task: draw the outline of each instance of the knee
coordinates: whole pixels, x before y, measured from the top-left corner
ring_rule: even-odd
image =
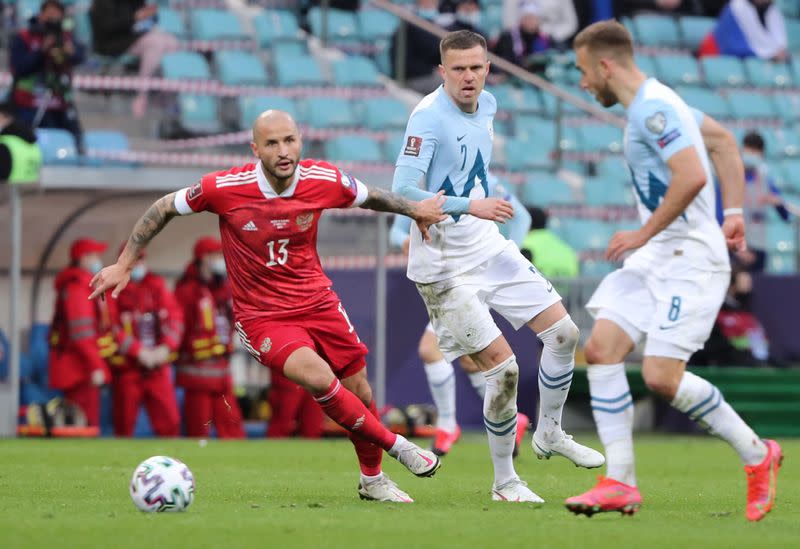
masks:
[[[359,399],[367,406],[372,402],[373,398],[371,387],[369,383],[366,378],[365,378],[356,385],[354,392]]]
[[[667,370],[644,367],[642,371],[643,379],[649,390],[668,401],[672,401],[676,395],[679,383],[679,380]]]
[[[573,354],[577,346],[580,336],[580,332],[577,326],[568,315],[567,317],[557,323],[557,325],[539,335],[539,337],[547,348],[555,354]]]
[[[584,353],[587,363],[591,365],[594,364],[607,364],[612,363],[610,359],[610,349],[605,345],[592,338],[591,337],[584,347]]]
[[[418,355],[423,362],[428,364],[436,362],[444,358],[439,348],[437,337],[432,333],[427,330],[419,342],[418,351]]]

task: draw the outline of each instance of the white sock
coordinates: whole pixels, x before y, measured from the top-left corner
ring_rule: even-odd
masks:
[[[368,484],[374,482],[379,479],[383,476],[383,472],[382,472],[377,475],[373,476],[364,475],[362,472],[360,475],[360,479],[363,485],[364,484]]]
[[[471,384],[480,398],[482,399],[485,397],[486,389],[486,379],[483,374],[484,373],[479,371],[477,372],[469,373],[468,376]]]
[[[607,472],[608,477],[632,486],[636,486],[635,465],[632,436],[632,431],[634,414],[633,403],[623,363],[607,365],[591,365],[587,372],[590,389],[592,410],[599,437],[605,448]]]
[[[433,363],[425,363],[424,368],[434,403],[437,409],[437,428],[444,430],[451,433],[455,432],[457,427],[456,414],[456,390],[454,370],[452,364],[443,359]]]
[[[486,390],[483,409],[485,426],[487,431],[491,456],[494,468],[495,485],[498,486],[517,477],[513,464],[512,455],[515,443],[517,407],[517,390],[519,371],[515,356],[513,355],[495,367],[483,373],[486,380]]]
[[[686,371],[683,375],[674,399],[670,405],[687,414],[693,420],[713,434],[729,443],[736,451],[745,465],[755,465],[761,463],[767,455],[767,447],[763,442],[723,398],[720,390],[703,378]]]
[[[539,393],[540,397],[539,414],[536,431],[537,439],[546,442],[555,442],[563,436],[563,431],[561,423],[563,408],[567,398],[572,379],[574,364],[574,352],[577,345],[579,333],[568,314],[549,328],[537,335],[544,345],[542,352],[539,370]]]

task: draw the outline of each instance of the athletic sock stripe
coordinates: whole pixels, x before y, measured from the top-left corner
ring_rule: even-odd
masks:
[[[720,392],[716,390],[717,397],[713,404],[704,411],[696,415],[692,418],[696,421],[700,420],[706,415],[720,406],[722,401],[722,396]]]
[[[454,378],[454,373],[451,373],[449,376],[442,381],[438,383],[435,383],[431,382],[430,386],[435,387],[441,387],[445,385],[447,383]]]
[[[501,431],[494,429],[485,424],[486,429],[491,433],[497,436],[503,436],[507,435],[513,431],[516,431],[516,422],[505,430]]]
[[[336,379],[336,385],[329,391],[325,394],[319,397],[315,397],[315,401],[322,404],[333,398],[337,394],[341,387],[341,383]]]
[[[715,392],[719,392],[718,391],[715,386],[711,386],[711,391],[707,398],[695,406],[684,412],[691,417],[699,410],[705,406],[710,402],[711,402],[715,395]]]
[[[604,398],[593,396],[591,396],[591,400],[603,403],[611,404],[616,403],[622,401],[631,396],[630,391],[627,391],[621,395],[617,397],[611,398]]]
[[[544,376],[545,380],[555,383],[573,375],[573,370],[571,370],[565,374],[561,375],[562,376],[553,377],[549,375],[540,367],[539,372],[540,376]]]
[[[545,387],[551,389],[556,389],[561,388],[570,384],[571,385],[572,377],[562,383],[558,384],[550,384],[546,382],[544,378],[540,374],[539,379],[540,383]]]
[[[608,413],[615,414],[620,413],[628,408],[634,404],[632,400],[619,407],[615,408],[611,408],[596,406],[592,405],[592,410],[595,411]]]
[[[508,419],[497,423],[491,421],[484,415],[483,419],[485,424],[490,427],[496,428],[498,429],[502,428],[508,424],[513,421],[516,426],[517,413],[516,413]]]

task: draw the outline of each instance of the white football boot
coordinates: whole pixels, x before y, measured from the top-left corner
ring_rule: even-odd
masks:
[[[547,443],[537,438],[537,434],[534,433],[532,439],[532,446],[535,453],[539,459],[549,459],[553,456],[559,455],[571,460],[577,467],[592,468],[596,468],[601,466],[605,463],[605,459],[602,453],[588,447],[579,444],[574,441],[572,435],[565,434],[562,430],[560,439],[555,442]]]
[[[537,503],[544,503],[543,499],[528,488],[526,483],[517,477],[498,486],[494,485],[492,489],[492,501],[518,502]]]
[[[440,467],[441,463],[438,456],[431,451],[423,449],[398,434],[396,443],[388,453],[406,467],[410,472],[419,477],[432,477]]]
[[[362,479],[359,483],[358,489],[359,497],[363,500],[369,500],[387,502],[410,503],[414,501],[410,496],[399,488],[396,483],[389,478],[384,472],[378,478],[368,482]]]

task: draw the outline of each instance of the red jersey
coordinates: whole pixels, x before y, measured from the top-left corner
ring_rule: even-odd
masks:
[[[330,208],[345,208],[358,205],[366,199],[366,187],[354,178],[328,163],[314,160],[301,160],[292,183],[281,195],[276,194],[263,173],[260,162],[205,175],[197,185],[179,192],[176,198],[176,208],[180,214],[208,211],[218,215],[223,252],[232,289],[235,317],[241,321],[257,318],[284,318],[302,316],[335,297],[330,288],[332,284],[322,270],[316,246],[319,219],[323,210]]]

